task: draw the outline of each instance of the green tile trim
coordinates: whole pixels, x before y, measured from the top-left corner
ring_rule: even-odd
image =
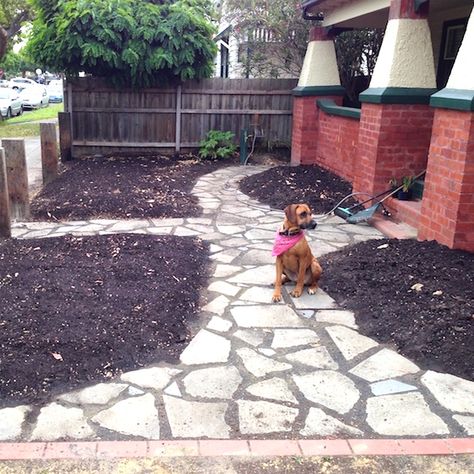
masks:
[[[430,105],[437,108],[444,108],[465,111],[474,111],[474,90],[469,90],[451,89],[445,88],[431,96]]]
[[[366,103],[387,104],[429,104],[431,95],[438,91],[437,89],[427,88],[412,88],[390,87],[385,88],[370,88],[363,92],[359,96],[359,100]]]
[[[360,109],[338,106],[333,100],[329,99],[318,99],[316,102],[318,107],[329,115],[333,115],[346,117],[355,119],[360,120],[361,115],[361,111]]]
[[[294,96],[343,96],[345,93],[345,89],[341,86],[336,85],[334,86],[315,86],[305,87],[299,86],[293,89],[292,92]]]

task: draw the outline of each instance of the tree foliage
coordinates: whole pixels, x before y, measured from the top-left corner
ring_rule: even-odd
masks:
[[[23,50],[16,53],[10,49],[0,61],[0,69],[4,69],[3,70],[7,78],[13,78],[11,77],[21,76],[23,72],[28,71],[33,71],[39,66],[33,62]]]
[[[137,86],[149,86],[175,79],[181,80],[211,76],[216,47],[212,39],[214,28],[211,20],[212,12],[206,0],[32,0],[39,14],[33,25],[32,37],[28,46],[32,56],[41,63],[56,71],[64,71],[72,76],[82,71],[99,76],[110,77],[120,84],[131,84]]]
[[[18,34],[23,23],[28,20],[31,20],[32,14],[31,8],[26,0],[0,0],[0,61],[6,53],[10,44],[10,40]]]

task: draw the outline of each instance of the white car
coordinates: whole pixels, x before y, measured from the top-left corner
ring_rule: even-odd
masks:
[[[49,97],[49,101],[50,103],[57,102],[62,102],[63,100],[63,84],[62,80],[53,80],[46,86],[48,91]]]
[[[23,114],[23,105],[22,100],[18,92],[18,90],[14,90],[9,88],[1,87],[0,90],[0,112],[1,116],[5,118],[9,118],[16,115],[17,116]]]
[[[37,109],[43,107],[49,106],[49,98],[48,93],[46,87],[38,84],[33,85],[35,86],[29,86],[21,90],[20,94],[21,100],[22,98],[24,108]]]
[[[33,86],[38,85],[35,81],[30,79],[21,77],[17,77],[10,80],[10,87],[13,89],[21,89],[25,88],[29,86]]]

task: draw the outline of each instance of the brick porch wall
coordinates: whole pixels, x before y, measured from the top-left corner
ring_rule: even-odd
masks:
[[[431,138],[431,133],[434,110],[427,105],[391,104],[377,104],[363,103],[359,134],[358,161],[356,165],[357,172],[354,181],[354,192],[367,192],[371,194],[376,194],[386,190],[392,177],[400,178],[406,175],[415,175],[426,168]]]
[[[435,240],[452,248],[474,251],[474,113],[442,109],[437,109],[435,114],[428,166],[418,235],[420,240]]]

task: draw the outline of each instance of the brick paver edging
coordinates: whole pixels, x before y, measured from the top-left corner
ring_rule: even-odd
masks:
[[[437,455],[474,454],[474,438],[449,438],[445,439],[371,439],[297,440],[182,440],[160,441],[114,441],[80,442],[0,443],[0,460],[51,459],[95,459],[118,458],[197,456],[316,456],[399,455]]]

